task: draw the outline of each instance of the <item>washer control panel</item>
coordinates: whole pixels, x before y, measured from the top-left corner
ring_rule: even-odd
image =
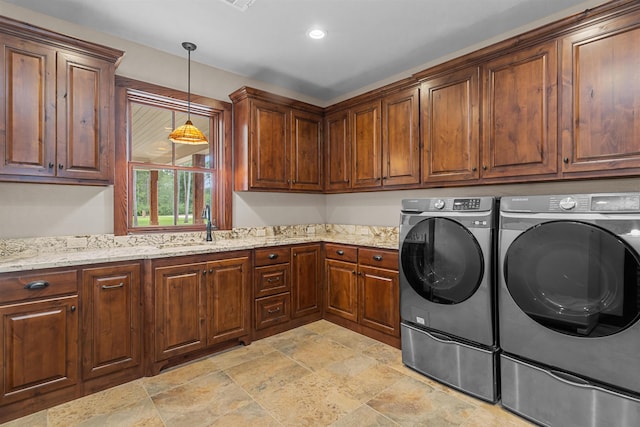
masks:
[[[480,209],[480,198],[469,198],[467,199],[454,199],[453,204],[453,210],[476,210]]]

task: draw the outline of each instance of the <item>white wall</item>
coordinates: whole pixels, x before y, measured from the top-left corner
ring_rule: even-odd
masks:
[[[449,197],[458,196],[495,196],[518,195],[582,193],[640,191],[640,178],[625,179],[593,180],[549,183],[534,183],[503,185],[494,185],[416,190],[390,191],[364,193],[327,195],[326,202],[326,222],[334,224],[358,224],[388,226],[398,226],[401,201],[404,198]]]
[[[233,224],[237,227],[308,224],[326,224],[325,209],[325,202],[326,196],[322,194],[299,194],[277,193],[240,192],[234,193]]]

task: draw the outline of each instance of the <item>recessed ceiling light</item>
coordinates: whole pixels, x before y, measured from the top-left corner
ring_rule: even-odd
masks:
[[[310,38],[315,39],[322,39],[327,35],[326,31],[320,28],[315,27],[308,30],[307,34]]]

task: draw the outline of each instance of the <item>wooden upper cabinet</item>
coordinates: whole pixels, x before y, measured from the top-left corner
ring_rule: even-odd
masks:
[[[349,114],[349,110],[342,110],[326,115],[325,120],[325,189],[329,191],[334,190],[345,190],[350,188],[351,182],[351,140]]]
[[[323,191],[323,131],[322,108],[248,87],[243,87],[229,95],[233,102],[234,152],[234,191],[266,190],[283,191],[289,190],[302,191]]]
[[[56,51],[50,47],[0,34],[2,42],[2,59],[0,71],[0,81],[4,84],[0,94],[0,174],[47,176],[54,176],[56,129],[55,117],[56,89]]]
[[[121,51],[82,41],[0,17],[0,45],[2,49],[0,62],[0,181],[89,184],[110,184],[113,180],[114,152],[113,146],[114,118],[112,109],[114,89],[115,64],[124,55]]]
[[[558,174],[557,148],[558,144],[557,133],[557,41],[552,41],[547,43],[500,57],[485,64],[483,68],[484,82],[483,105],[483,134],[481,176],[486,178],[519,177],[529,175]]]
[[[291,189],[323,191],[323,136],[322,132],[323,126],[323,119],[321,114],[316,114],[294,109],[291,114],[292,121],[291,130],[291,155],[290,159],[291,177]]]
[[[113,116],[112,111],[115,69],[113,63],[68,53],[58,52],[58,77],[57,88],[58,92],[57,109],[58,116],[57,173],[58,177],[109,181],[112,177],[113,159],[111,140]]]
[[[419,116],[419,88],[416,86],[384,97],[382,101],[382,119],[383,185],[387,186],[396,185],[408,185],[420,183]]]
[[[381,132],[381,100],[375,100],[358,105],[351,109],[352,173],[352,188],[356,189],[361,188],[370,188],[381,187],[382,183],[382,145],[380,136]]]
[[[561,115],[563,174],[597,171],[597,175],[616,175],[637,174],[640,163],[640,13],[636,12],[608,22],[603,22],[567,36],[562,41],[562,110]]]
[[[479,178],[478,164],[479,156],[479,68],[474,67],[422,81],[420,95],[421,99],[423,147],[423,168],[422,179],[423,183],[471,180]]]
[[[287,108],[279,105],[255,100],[251,104],[251,165],[250,180],[252,188],[279,189],[289,189],[288,165],[288,151],[287,136],[289,117],[289,112]]]

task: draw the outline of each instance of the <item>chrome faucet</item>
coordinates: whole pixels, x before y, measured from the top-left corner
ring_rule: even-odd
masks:
[[[202,214],[202,218],[206,219],[206,241],[212,241],[212,229],[211,212],[210,205],[206,204]]]

